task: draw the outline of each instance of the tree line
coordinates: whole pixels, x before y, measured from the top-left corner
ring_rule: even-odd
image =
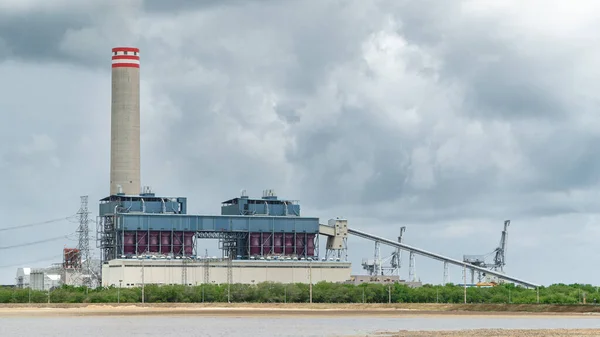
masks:
[[[144,303],[192,303],[215,302],[277,303],[309,303],[311,292],[309,284],[286,284],[266,282],[254,285],[238,284],[207,284],[194,286],[172,285],[145,285],[143,289]],[[412,288],[402,284],[363,284],[357,285],[322,282],[312,285],[312,303],[464,303],[465,290],[463,286],[450,284],[444,285],[423,285],[422,287]],[[593,304],[600,301],[600,294],[596,286],[579,284],[557,284],[536,289],[528,289],[510,284],[506,284],[488,288],[466,287],[466,303],[477,303],[496,304],[503,303],[526,304],[578,304],[582,303]],[[0,303],[142,303],[142,288],[101,287],[92,290],[84,287],[63,286],[47,291],[39,291],[6,287],[0,288]]]

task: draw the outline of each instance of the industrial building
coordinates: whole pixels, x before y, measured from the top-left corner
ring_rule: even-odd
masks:
[[[69,285],[76,286],[91,285],[92,287],[99,284],[98,280],[100,273],[100,261],[96,259],[90,260],[90,264],[89,272],[84,270],[82,266],[85,261],[82,261],[79,250],[70,248],[63,248],[63,263],[54,263],[45,268],[36,268],[22,267],[17,269],[15,284],[17,288],[30,288],[33,290],[49,290],[62,285]],[[85,281],[91,280],[90,283]]]
[[[346,247],[347,225],[345,219],[334,219],[327,225],[320,224],[318,218],[301,216],[299,202],[280,198],[271,190],[264,191],[262,198],[250,198],[243,192],[241,196],[222,202],[221,215],[196,215],[187,213],[187,199],[183,197],[169,197],[156,195],[147,187],[142,187],[140,181],[140,50],[132,47],[117,47],[112,49],[111,151],[110,176],[110,195],[100,200],[97,224],[97,242],[101,252],[103,286],[144,284],[253,283],[272,281],[287,283],[328,281],[343,282],[350,278],[350,266],[343,253]],[[200,255],[202,239],[218,239],[222,254],[218,259]],[[319,234],[325,234],[328,238],[325,257],[320,259]]]
[[[30,285],[30,278],[31,268],[27,267],[21,267],[17,269],[16,276],[16,282],[15,284],[17,288],[28,288]]]
[[[148,191],[137,196],[116,195],[101,200],[98,236],[103,258],[102,273],[102,285],[107,286],[136,286],[143,283],[166,284],[235,283],[251,284],[267,281],[286,283],[304,283],[324,281],[343,282],[350,278],[351,264],[342,259],[341,252],[346,248],[347,226],[345,219],[332,219],[329,225],[321,225],[318,218],[301,217],[299,202],[278,199],[272,191],[266,191],[261,199],[250,198],[245,195],[223,202],[221,215],[186,215],[186,198],[157,197]],[[221,257],[208,257],[198,253],[204,239],[220,239]],[[319,233],[328,234],[330,230],[325,256],[319,258]]]
[[[318,255],[319,218],[300,217],[300,206],[296,202],[278,199],[271,190],[260,199],[252,199],[245,195],[223,202],[221,215],[187,215],[187,199],[182,197],[158,197],[147,191],[139,195],[114,195],[101,200],[98,220],[101,225],[99,234],[104,261],[116,258],[127,258],[149,253],[173,256],[197,256],[198,240],[203,238],[220,240],[224,257],[231,257],[244,259],[265,257],[273,255],[313,258]]]
[[[25,267],[17,269],[16,282],[16,288],[29,288],[33,290],[50,290],[61,285],[62,284],[61,269],[60,265],[55,264],[47,268],[31,268]]]

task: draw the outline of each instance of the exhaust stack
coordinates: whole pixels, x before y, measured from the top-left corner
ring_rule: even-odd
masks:
[[[140,62],[139,49],[131,47],[117,47],[112,49],[112,91],[111,114],[111,153],[110,176],[110,195],[122,194],[129,195],[139,195],[141,190],[140,165],[140,86],[139,78]]]

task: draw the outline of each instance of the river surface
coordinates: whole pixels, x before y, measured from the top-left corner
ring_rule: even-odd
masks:
[[[38,317],[26,318],[20,317],[0,318],[0,336],[20,337],[31,336],[103,337],[158,336],[168,337],[183,336],[231,337],[264,336],[301,337],[346,336],[360,336],[379,331],[418,330],[453,330],[487,328],[526,329],[582,328],[600,328],[600,318],[548,317],[513,318],[509,317],[462,317],[458,316],[440,317],[405,317],[389,318],[367,317],[363,318],[351,317],[330,317],[324,318],[303,317],[295,318],[239,317],[193,317],[135,316],[133,317]]]

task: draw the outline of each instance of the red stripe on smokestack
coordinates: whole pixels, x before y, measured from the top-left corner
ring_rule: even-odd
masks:
[[[140,68],[140,66],[139,64],[127,63],[117,63],[119,64],[113,64],[112,67],[113,68],[132,67],[133,68]]]
[[[131,52],[138,52],[139,54],[139,48],[125,47],[114,47],[116,48],[112,48],[112,52],[124,51]]]
[[[122,59],[139,60],[140,60],[140,58],[139,56],[131,55],[114,55],[113,57],[112,55],[112,60]]]

